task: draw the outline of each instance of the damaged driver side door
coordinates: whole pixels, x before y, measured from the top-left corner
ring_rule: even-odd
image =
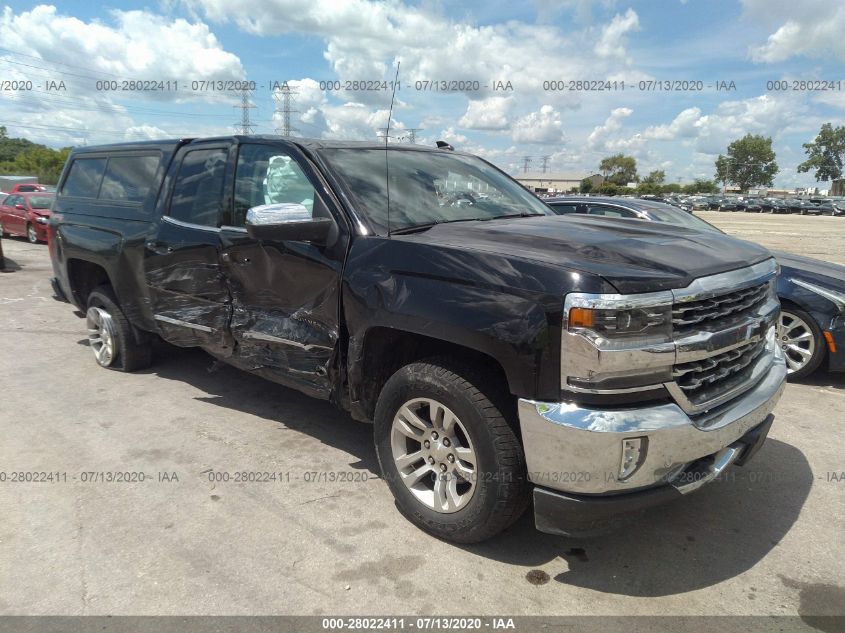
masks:
[[[340,281],[348,237],[345,223],[311,164],[291,146],[281,142],[276,144],[245,143],[239,144],[232,206],[222,228],[222,266],[232,300],[231,334],[235,342],[235,352],[230,361],[242,368],[316,397],[328,399],[337,378],[333,369],[339,335]],[[334,220],[331,238],[324,243],[296,240],[259,240],[249,236],[244,228],[247,212],[251,208],[286,203],[300,205],[315,218],[325,217]]]

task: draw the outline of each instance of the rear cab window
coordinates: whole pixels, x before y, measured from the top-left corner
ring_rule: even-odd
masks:
[[[61,195],[70,197],[97,198],[106,164],[107,158],[78,158],[73,161],[61,190]]]

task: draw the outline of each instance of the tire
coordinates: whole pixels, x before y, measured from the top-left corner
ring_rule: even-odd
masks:
[[[37,244],[39,241],[35,227],[30,222],[26,226],[26,234],[28,241],[32,244]]]
[[[791,304],[784,304],[779,318],[777,332],[778,341],[786,357],[788,373],[787,377],[790,382],[800,380],[808,376],[818,369],[826,354],[826,346],[821,330],[811,315]]]
[[[136,342],[134,330],[124,315],[110,286],[99,286],[88,297],[86,318],[89,336],[89,343],[99,366],[126,372],[136,371],[150,366],[152,362],[152,345],[148,342],[140,343]]]
[[[520,517],[530,501],[523,450],[516,434],[503,415],[504,406],[496,406],[492,401],[501,390],[491,389],[492,382],[474,369],[446,359],[433,359],[407,365],[396,372],[383,387],[376,408],[374,431],[375,446],[382,473],[394,497],[398,509],[409,521],[438,538],[459,543],[476,543],[490,538],[508,527]],[[416,423],[427,425],[428,431],[405,421],[414,417]],[[407,460],[397,462],[404,450]],[[408,439],[409,433],[403,427],[420,439]],[[417,461],[411,461],[416,452],[421,454]],[[448,422],[452,417],[456,419],[449,430]]]

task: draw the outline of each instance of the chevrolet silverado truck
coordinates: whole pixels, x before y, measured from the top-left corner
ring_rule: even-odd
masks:
[[[128,372],[149,366],[157,336],[176,346],[199,347],[220,360],[274,382],[336,404],[356,420],[373,423],[375,448],[382,473],[402,515],[434,536],[458,542],[481,542],[509,526],[532,504],[539,531],[584,536],[616,524],[621,517],[686,494],[719,477],[729,465],[746,463],[764,443],[787,372],[775,335],[779,306],[775,292],[776,262],[764,248],[714,232],[606,218],[560,216],[492,164],[439,142],[438,147],[238,136],[84,147],[72,152],[63,171],[49,227],[54,293],[85,314],[90,347],[99,366]]]

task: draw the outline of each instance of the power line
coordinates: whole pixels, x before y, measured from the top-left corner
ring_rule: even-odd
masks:
[[[299,131],[291,125],[291,114],[299,111],[292,108],[295,97],[298,92],[290,89],[286,82],[280,89],[274,91],[273,96],[275,104],[275,114],[281,116],[282,124],[280,128],[277,121],[276,133],[286,137],[291,136],[292,132]]]
[[[241,95],[241,104],[232,107],[241,108],[241,121],[234,124],[235,132],[245,135],[253,134],[255,127],[250,118],[250,110],[257,108],[250,100],[253,91],[243,88]]]
[[[523,167],[523,173],[527,173],[531,164],[533,160],[531,156],[524,156],[522,157]]]

